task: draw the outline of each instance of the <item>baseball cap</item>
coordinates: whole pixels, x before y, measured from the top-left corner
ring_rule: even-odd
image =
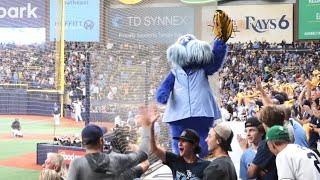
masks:
[[[227,143],[226,146],[227,144],[227,149],[228,151],[232,151],[231,144],[233,137],[233,132],[229,126],[225,124],[218,124],[214,126],[213,129],[220,138],[221,136],[222,140],[223,140]]]
[[[283,104],[284,102],[284,98],[281,94],[277,94],[273,97],[278,100],[280,104]]]
[[[249,117],[245,123],[245,128],[250,127],[258,127],[262,124],[261,123],[258,119],[257,117],[250,117],[250,119]]]
[[[173,139],[178,140],[182,139],[190,142],[194,144],[197,143],[199,143],[200,139],[200,138],[197,132],[191,129],[186,129],[181,133],[180,137],[173,137]]]
[[[268,130],[266,134],[266,139],[267,141],[278,140],[286,140],[290,141],[289,135],[288,128],[287,128],[283,126],[282,126],[277,125],[273,126],[269,129]]]
[[[81,136],[82,138],[82,144],[85,145],[95,144],[101,138],[107,133],[107,129],[104,127],[100,127],[96,125],[92,124],[87,126],[82,130]]]

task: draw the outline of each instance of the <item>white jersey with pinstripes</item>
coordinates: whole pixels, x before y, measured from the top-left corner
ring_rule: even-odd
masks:
[[[320,180],[320,159],[318,155],[313,151],[307,148],[299,146],[300,145],[294,144],[288,144],[286,148],[281,151],[277,156],[276,159],[276,163],[278,175],[278,179],[281,180]]]

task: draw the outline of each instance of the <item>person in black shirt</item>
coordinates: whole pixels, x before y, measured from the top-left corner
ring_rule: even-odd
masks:
[[[320,130],[320,98],[317,98],[313,101],[309,103],[311,104],[310,106],[306,105],[303,106],[303,110],[306,112],[304,114],[308,117],[306,118],[310,118],[310,123],[309,125],[311,129],[310,133],[309,144],[310,149],[315,150],[313,151],[318,151],[318,143],[317,143],[320,137],[319,128]]]
[[[216,158],[212,161],[208,167],[204,170],[203,174],[203,180],[237,180],[237,174],[233,163],[230,157],[229,156],[228,151],[232,151],[231,144],[233,137],[233,132],[229,126],[225,124],[218,124],[211,128],[206,139],[206,141],[208,145],[208,151],[212,152]]]
[[[13,137],[23,137],[23,135],[21,131],[21,126],[18,118],[16,118],[14,122],[13,122],[11,126],[11,130]]]
[[[156,118],[151,127],[151,138],[150,136],[151,152],[154,154],[166,165],[171,169],[174,180],[201,180],[203,177],[203,172],[206,167],[210,164],[210,161],[207,161],[198,157],[197,154],[201,152],[201,147],[199,144],[200,138],[196,131],[189,129],[184,130],[179,137],[173,137],[173,139],[179,140],[179,156],[171,152],[166,151],[156,145],[154,129],[154,123],[156,122]]]

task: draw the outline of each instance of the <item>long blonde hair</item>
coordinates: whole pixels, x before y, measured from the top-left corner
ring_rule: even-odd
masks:
[[[41,171],[38,179],[41,180],[60,180],[60,177],[58,173],[54,170],[49,169],[45,169]]]

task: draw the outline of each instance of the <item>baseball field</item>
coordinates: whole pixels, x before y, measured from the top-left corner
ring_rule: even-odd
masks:
[[[75,134],[80,134],[82,129],[84,126],[84,122],[78,123],[74,122],[74,120],[62,118],[60,126],[55,127],[53,117],[45,116],[39,116],[9,115],[3,116],[3,114],[0,118],[0,168],[1,180],[34,180],[38,178],[39,173],[42,169],[41,165],[36,165],[36,143],[53,143],[53,137],[66,135],[67,136],[71,136]],[[24,138],[14,138],[11,133],[11,124],[15,118],[19,118],[21,125]],[[103,124],[106,126],[110,126],[110,124]]]

